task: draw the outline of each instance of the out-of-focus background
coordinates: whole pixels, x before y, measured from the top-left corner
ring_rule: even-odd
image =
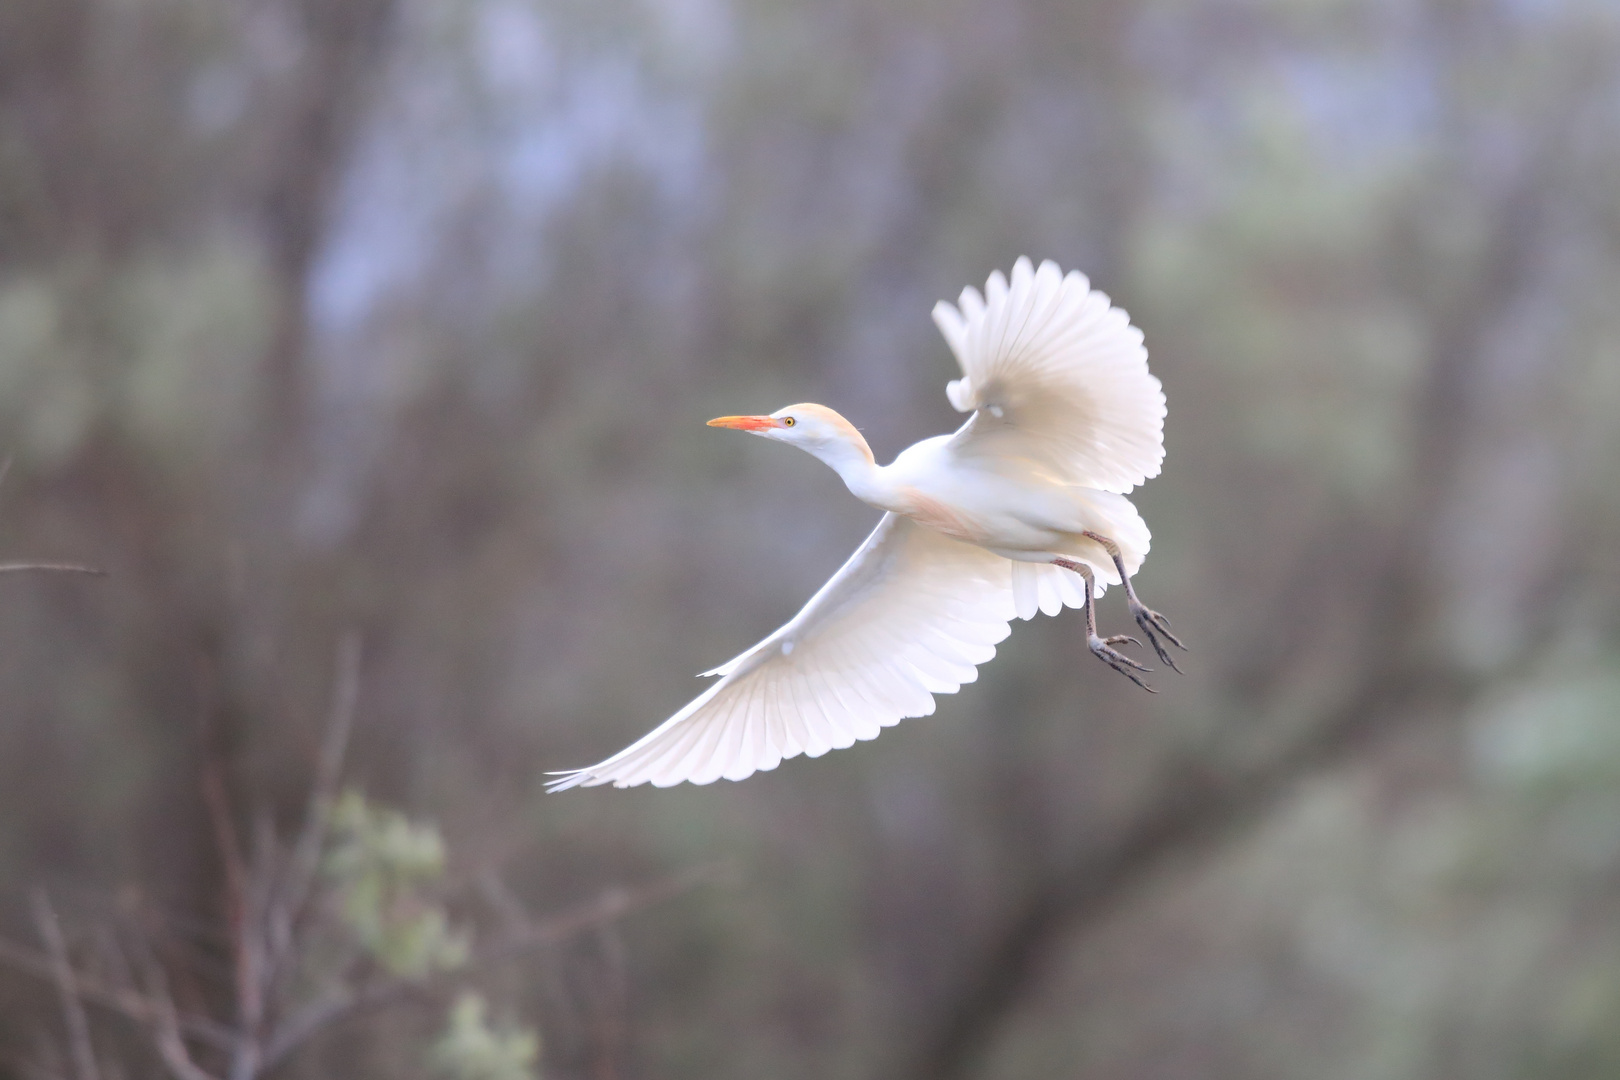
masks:
[[[139,922],[152,955],[124,985],[232,1023],[230,846],[297,830],[347,632],[361,640],[348,785],[442,839],[446,917],[482,934],[513,901],[539,916],[714,866],[701,883],[522,955],[459,968],[491,1019],[462,1033],[530,1031],[541,1048],[485,1070],[446,1058],[445,1011],[428,989],[335,1023],[279,1066],[279,1075],[740,1078],[1604,1078],[1620,1075],[1620,9],[1610,0],[867,0],[6,0],[0,7],[0,452],[0,559],[86,562],[109,575],[0,574],[0,936],[35,943],[39,897],[56,905],[66,958],[118,982],[107,927]],[[977,683],[875,741],[732,785],[542,794],[543,773],[601,759],[697,693],[693,677],[776,627],[832,572],[877,518],[810,457],[703,427],[705,419],[814,399],[851,416],[882,459],[956,422],[942,390],[953,369],[928,308],[1024,254],[1081,269],[1133,314],[1169,398],[1166,469],[1134,496],[1155,536],[1139,588],[1191,644],[1185,678],[1158,672],[1153,698],[1085,656],[1078,614],[1021,624]],[[19,961],[0,968],[0,1077],[84,1075],[51,981]],[[180,1075],[135,1017],[89,1002],[89,1036],[105,1077]],[[185,1031],[201,1069],[224,1060],[197,1024]]]

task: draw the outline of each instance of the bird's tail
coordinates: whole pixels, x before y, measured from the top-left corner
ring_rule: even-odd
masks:
[[[1127,571],[1134,574],[1149,551],[1151,534],[1134,505],[1124,496],[1097,490],[1076,488],[1070,490],[1075,503],[1074,544],[1063,553],[1091,565],[1099,597],[1109,585],[1120,584],[1119,574],[1107,552],[1098,543],[1078,534],[1087,529],[1111,538],[1119,546]],[[1012,564],[1012,590],[1018,617],[1028,620],[1038,612],[1056,616],[1065,607],[1079,608],[1084,606],[1083,580],[1073,572],[1051,564],[1019,561]]]

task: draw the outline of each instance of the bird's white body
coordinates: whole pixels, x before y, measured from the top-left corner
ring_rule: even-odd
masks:
[[[560,775],[553,789],[610,783],[619,786],[739,779],[801,753],[812,756],[868,738],[905,717],[932,713],[934,697],[972,681],[1016,618],[1084,606],[1090,619],[1089,590],[1123,582],[1137,620],[1166,661],[1153,629],[1168,635],[1161,617],[1138,604],[1128,582],[1149,552],[1150,532],[1124,493],[1160,470],[1165,404],[1160,384],[1148,371],[1140,333],[1083,276],[1020,259],[1009,281],[993,273],[983,297],[970,287],[955,308],[942,302],[933,314],[964,371],[946,390],[954,406],[972,415],[958,432],[920,441],[880,467],[858,431],[830,408],[796,404],[768,416],[726,417],[711,422],[798,446],[832,466],[855,496],[887,513],[867,541],[792,621],[737,658],[708,673],[721,680],[646,737],[598,765]],[[1090,648],[1113,665],[1140,666],[1112,650],[1090,629]]]
[[[1120,543],[1129,572],[1134,573],[1148,553],[1149,534],[1132,504],[1122,496],[1092,488],[1044,482],[1029,475],[1011,475],[985,468],[980,461],[953,452],[954,435],[941,435],[920,441],[900,453],[892,464],[844,478],[852,493],[875,507],[906,516],[952,538],[974,544],[1016,561],[1050,564],[1054,556],[1066,556],[1091,563],[1101,582],[1119,583],[1109,555],[1094,541],[1080,535],[1087,531],[1104,533]]]

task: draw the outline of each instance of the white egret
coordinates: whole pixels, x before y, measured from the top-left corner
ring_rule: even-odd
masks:
[[[816,404],[793,405],[766,416],[727,416],[708,422],[799,447],[832,466],[855,496],[886,512],[873,533],[793,619],[751,649],[708,673],[717,683],[642,739],[595,766],[557,774],[552,790],[613,783],[617,787],[738,780],[802,753],[813,757],[877,735],[903,718],[932,714],[935,694],[956,692],[992,657],[1014,619],[1084,607],[1089,651],[1148,690],[1135,672],[1150,670],[1112,647],[1135,638],[1097,636],[1093,600],[1109,584],[1123,584],[1131,612],[1163,663],[1176,667],[1160,638],[1182,649],[1163,617],[1140,603],[1130,582],[1149,549],[1150,532],[1125,493],[1160,471],[1165,400],[1159,380],[1149,372],[1140,330],[1081,274],[1020,258],[1009,281],[997,270],[982,295],[969,286],[956,307],[941,301],[932,314],[964,373],[946,388],[955,409],[973,414],[956,433],[923,440],[880,467],[859,431],[835,411]]]

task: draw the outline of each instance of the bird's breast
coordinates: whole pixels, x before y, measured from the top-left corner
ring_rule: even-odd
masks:
[[[972,543],[984,543],[989,537],[982,520],[960,507],[925,493],[914,487],[900,489],[895,511],[949,537]]]

